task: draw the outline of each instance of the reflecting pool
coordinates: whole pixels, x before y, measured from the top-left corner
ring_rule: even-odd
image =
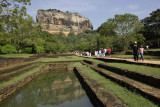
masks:
[[[29,83],[13,95],[9,96],[8,98],[4,100],[0,103],[0,107],[93,107],[93,106],[90,101],[77,78],[73,72],[70,72],[62,70],[52,70],[40,76]]]

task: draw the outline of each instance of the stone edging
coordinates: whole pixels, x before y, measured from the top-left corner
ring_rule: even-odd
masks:
[[[133,64],[140,65],[149,66],[153,67],[160,68],[160,64],[144,63],[137,62],[133,62],[125,60],[111,59],[97,58],[93,58],[95,59],[106,62],[115,62],[120,63]]]
[[[74,71],[75,73],[82,85],[85,89],[87,93],[90,98],[91,102],[93,103],[95,107],[126,107],[126,105],[121,102],[117,97],[103,88],[97,81],[90,78],[84,73],[81,72],[80,69],[79,69],[75,67],[74,66]]]
[[[37,72],[33,73],[30,75],[29,75],[23,79],[18,81],[18,82],[15,83],[5,87],[4,88],[0,90],[0,101],[1,101],[6,98],[6,97],[10,95],[20,88],[24,86],[25,84],[29,82],[36,77],[41,74],[45,72],[47,72],[45,71],[49,69],[49,66],[46,65],[44,66],[39,70]]]
[[[125,76],[130,78],[144,83],[150,85],[154,87],[160,88],[160,84],[159,86],[160,82],[160,78],[158,77],[157,77],[150,75],[142,73],[136,72],[137,71],[132,71],[124,69],[122,69],[115,67],[104,64],[98,64],[98,67],[108,70],[121,75],[125,75]]]

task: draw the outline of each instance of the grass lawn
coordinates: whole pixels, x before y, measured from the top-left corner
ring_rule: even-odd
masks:
[[[0,55],[0,57],[7,58],[29,58],[27,57],[31,56],[35,54],[7,54],[3,55]]]
[[[94,59],[88,58],[87,60],[93,61],[97,64],[102,63],[112,66],[123,69],[125,69],[133,71],[147,74],[160,77],[160,68],[150,67],[151,66],[137,65],[132,64],[118,63],[113,63],[105,62]]]
[[[70,61],[83,60],[84,58],[83,57],[73,56],[65,56],[67,57],[63,57],[53,58],[40,58],[35,61],[39,61],[44,62],[57,61]]]
[[[107,79],[104,77],[99,75],[99,74],[88,67],[85,66],[79,63],[75,63],[70,66],[75,66],[80,68],[82,71],[83,72],[84,72],[92,78],[93,79],[98,81],[96,82],[98,82],[107,90],[108,90],[114,94],[122,101],[127,105],[130,107],[159,107],[150,101],[141,96],[140,95],[130,91],[123,87],[113,82],[108,79]]]
[[[41,65],[40,65],[37,67],[29,71],[17,76],[13,78],[8,81],[0,83],[0,89],[1,89],[6,86],[10,85],[17,82],[22,79],[28,76],[28,75],[32,75],[31,74],[38,71],[43,65],[42,63]]]
[[[130,64],[120,63],[105,63],[108,65],[120,68],[129,70],[138,72],[148,74],[155,76],[156,76],[160,77],[160,68],[156,68],[147,66],[139,65]]]
[[[112,57],[125,58],[133,58],[133,55],[112,55]],[[155,59],[160,60],[160,57],[158,56],[156,56],[144,55],[144,59]]]
[[[147,51],[160,51],[160,48],[156,48],[158,49],[150,49]]]

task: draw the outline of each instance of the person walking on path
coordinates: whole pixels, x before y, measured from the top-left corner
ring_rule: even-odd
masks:
[[[140,59],[142,59],[143,62],[144,60],[144,55],[143,57],[144,51],[147,52],[143,47],[143,45],[141,45],[140,49],[139,47]]]
[[[133,49],[134,61],[137,61],[138,63],[138,49],[137,42],[135,40],[133,47]]]
[[[107,53],[108,51],[108,56],[111,56],[111,49],[109,47],[108,49]]]

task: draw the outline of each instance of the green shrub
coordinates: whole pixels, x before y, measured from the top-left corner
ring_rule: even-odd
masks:
[[[45,50],[43,46],[36,46],[36,50],[35,48],[36,52],[37,53],[41,53],[45,52]]]
[[[0,47],[0,52],[1,54],[5,54],[18,53],[18,51],[17,51],[15,46],[13,45],[8,44]]]
[[[23,49],[22,48],[22,53],[32,53],[32,48],[31,47],[27,47]]]

